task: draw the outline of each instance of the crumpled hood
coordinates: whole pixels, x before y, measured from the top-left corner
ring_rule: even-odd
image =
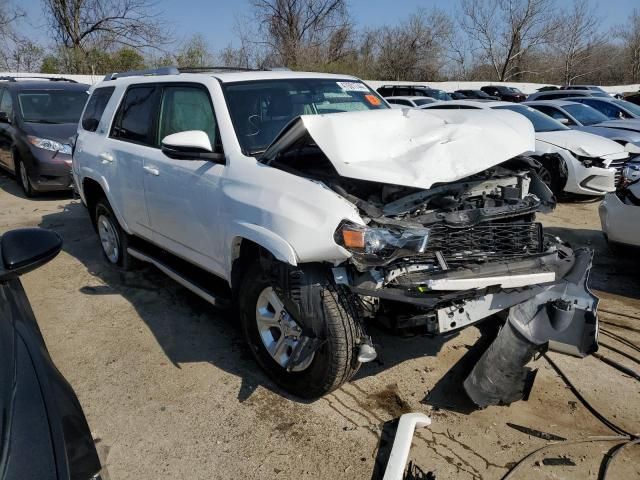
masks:
[[[562,130],[550,132],[540,132],[536,133],[536,140],[546,143],[568,150],[577,155],[591,157],[603,157],[616,154],[625,154],[624,147],[614,141],[593,134],[575,130]]]
[[[260,160],[267,163],[308,133],[316,144],[324,153],[340,175],[346,177],[426,189],[437,183],[452,182],[487,169],[525,152],[534,151],[535,139],[532,125],[524,116],[509,111],[386,109],[318,115],[303,115],[292,121],[265,152]]]

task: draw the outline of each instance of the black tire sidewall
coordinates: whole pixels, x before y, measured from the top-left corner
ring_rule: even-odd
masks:
[[[97,202],[95,209],[95,224],[97,232],[99,228],[99,220],[100,216],[106,216],[112,225],[117,237],[118,247],[118,260],[114,263],[109,259],[101,245],[100,247],[104,257],[109,264],[124,268],[127,268],[127,261],[128,253],[125,251],[128,245],[126,233],[122,230],[116,217],[107,201],[103,199]]]
[[[29,175],[29,170],[26,164],[22,160],[18,158],[14,154],[14,167],[16,171],[16,175],[17,183],[21,186],[24,193],[26,197],[31,198],[34,196],[34,191],[31,185],[28,180],[26,186],[22,180],[22,174],[21,169],[24,165],[25,170],[26,168],[27,178]]]
[[[327,380],[332,374],[332,340],[330,332],[324,331],[327,340],[315,353],[312,362],[305,370],[296,372],[288,372],[273,359],[266,349],[259,334],[255,314],[258,297],[265,288],[272,286],[272,282],[257,264],[249,268],[243,279],[241,289],[238,298],[238,307],[243,333],[250,349],[257,362],[275,382],[289,392],[299,397],[308,399],[320,397],[331,390],[326,388]]]

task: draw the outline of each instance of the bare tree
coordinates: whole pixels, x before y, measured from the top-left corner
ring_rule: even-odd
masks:
[[[482,56],[492,67],[498,80],[503,81],[517,78],[524,73],[523,64],[527,53],[536,47],[546,44],[551,38],[558,24],[555,7],[553,0],[461,0],[461,26],[480,52]]]
[[[206,40],[203,35],[198,33],[192,36],[182,47],[176,56],[176,62],[179,67],[204,67],[213,65],[214,61],[214,57]]]
[[[0,67],[4,69],[12,69],[15,53],[21,42],[21,38],[16,31],[16,23],[26,15],[20,8],[16,8],[10,0],[0,0]]]
[[[12,55],[12,70],[19,72],[21,71],[26,72],[35,72],[39,70],[44,56],[44,49],[38,45],[31,41],[23,41],[18,44]]]
[[[621,28],[620,36],[623,42],[624,57],[627,67],[626,78],[633,83],[640,82],[640,10],[634,9],[629,18],[628,25]]]
[[[554,40],[552,44],[552,50],[557,54],[561,67],[563,84],[569,85],[579,78],[587,76],[600,69],[607,68],[608,64],[594,64],[592,60],[599,47],[605,43],[605,34],[601,29],[601,21],[594,7],[590,8],[588,3],[578,0],[574,0],[571,10],[562,14],[563,21],[559,24],[554,34]]]
[[[67,56],[74,62],[81,61],[91,49],[105,50],[122,47],[158,49],[167,44],[171,35],[155,9],[156,4],[151,0],[42,0],[45,12],[50,19],[51,28],[58,45],[70,50]]]
[[[267,48],[269,54],[281,65],[294,68],[311,55],[322,54],[327,62],[335,61],[345,54],[344,50],[350,30],[350,22],[345,0],[250,0],[255,20],[259,26],[260,43]]]
[[[445,48],[448,38],[452,35],[453,27],[452,23],[448,16],[438,10],[427,11],[422,9],[395,27],[382,27],[376,34],[378,46],[377,73],[380,79],[399,80],[420,80],[436,78],[442,65]]]

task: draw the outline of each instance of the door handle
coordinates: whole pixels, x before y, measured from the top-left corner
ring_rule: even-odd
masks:
[[[143,169],[148,173],[155,176],[159,176],[160,173],[158,169],[154,167],[150,166],[144,166]]]
[[[114,160],[114,158],[110,153],[104,152],[99,155],[99,156],[102,161],[103,164],[112,163]]]

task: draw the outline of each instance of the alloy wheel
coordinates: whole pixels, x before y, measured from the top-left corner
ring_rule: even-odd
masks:
[[[114,226],[110,218],[105,215],[100,215],[97,222],[99,236],[103,250],[109,261],[115,265],[118,261],[120,252],[119,251],[119,240]]]

